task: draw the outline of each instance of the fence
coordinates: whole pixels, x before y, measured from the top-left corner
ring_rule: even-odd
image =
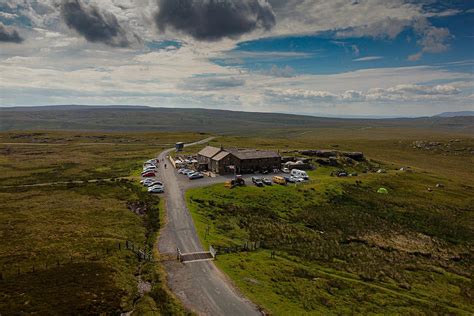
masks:
[[[265,246],[264,242],[260,241],[249,241],[251,242],[246,242],[241,245],[227,246],[217,246],[212,249],[218,254],[232,253],[243,252],[255,251],[261,248],[264,248]]]
[[[137,245],[130,241],[126,240],[125,242],[116,242],[113,247],[109,247],[100,249],[96,249],[87,253],[70,255],[65,255],[54,257],[50,257],[34,262],[8,264],[4,264],[0,272],[0,281],[10,277],[13,277],[29,273],[33,273],[47,270],[53,268],[64,266],[70,264],[93,262],[99,262],[105,258],[113,256],[122,251],[130,251],[134,253],[139,262],[145,261],[150,262],[154,260],[152,252],[152,249],[141,248]]]

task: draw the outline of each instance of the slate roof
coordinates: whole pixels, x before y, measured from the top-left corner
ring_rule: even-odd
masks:
[[[264,151],[252,149],[225,149],[239,159],[242,160],[254,159],[275,158],[279,158],[281,157],[279,153],[272,151]]]
[[[212,159],[216,161],[220,161],[221,160],[230,154],[230,153],[225,151],[221,151],[221,152],[214,156]]]
[[[211,158],[213,157],[221,151],[221,149],[216,147],[211,146],[207,146],[200,151],[199,151],[198,155],[205,156],[203,157]]]

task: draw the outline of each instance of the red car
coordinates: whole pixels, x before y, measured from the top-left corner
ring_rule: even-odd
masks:
[[[142,176],[142,177],[146,178],[147,177],[154,177],[157,175],[153,172],[145,172],[147,173],[143,173]]]

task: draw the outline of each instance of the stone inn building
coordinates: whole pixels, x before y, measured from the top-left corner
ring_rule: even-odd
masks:
[[[253,149],[221,148],[211,146],[207,146],[198,153],[198,161],[199,169],[211,171],[218,174],[234,173],[250,173],[267,170],[280,169],[281,165],[281,157],[278,152]]]

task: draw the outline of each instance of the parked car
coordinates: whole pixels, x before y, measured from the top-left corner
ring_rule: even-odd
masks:
[[[193,170],[191,170],[187,169],[189,170],[183,173],[183,174],[187,176],[191,175],[192,174],[197,172]]]
[[[302,178],[306,180],[309,180],[309,177],[305,171],[296,169],[292,169],[290,173],[290,175],[296,178]]]
[[[271,180],[267,178],[263,178],[262,181],[265,185],[272,185],[272,181]]]
[[[149,193],[164,193],[165,191],[164,192],[164,187],[162,186],[152,186],[154,187],[150,187],[148,190]]]
[[[337,171],[333,171],[333,173],[331,173],[338,177],[346,177],[348,176],[348,172],[344,170],[335,170]]]
[[[148,191],[149,190],[155,187],[164,187],[164,185],[162,184],[153,184],[155,185],[151,185],[148,187]]]
[[[191,180],[202,178],[204,177],[202,173],[198,172],[194,172],[194,173],[188,175],[188,179]]]
[[[272,179],[273,182],[277,184],[285,185],[286,183],[286,181],[284,177],[278,176],[274,176]]]
[[[188,169],[185,168],[181,168],[179,169],[178,170],[178,174],[184,174],[182,173]]]
[[[145,172],[140,175],[145,178],[154,177],[156,176],[155,172],[151,172],[152,171],[148,172]]]
[[[290,173],[290,169],[286,168],[283,168],[282,171],[284,173]]]
[[[143,172],[151,171],[155,171],[157,170],[156,166],[149,166],[145,168],[143,168]]]
[[[155,180],[151,180],[153,181],[148,182],[148,184],[144,184],[149,187],[158,186],[156,185],[160,186],[163,186],[163,183],[159,181]]]
[[[260,187],[264,186],[264,184],[261,178],[257,177],[252,177],[252,181],[256,186]]]
[[[143,179],[139,182],[145,186],[150,186],[148,185],[152,183],[157,180],[154,180],[156,179],[151,178],[147,178]]]
[[[297,178],[292,176],[287,177],[289,176],[285,177],[286,182],[289,183],[295,183],[297,182]]]

